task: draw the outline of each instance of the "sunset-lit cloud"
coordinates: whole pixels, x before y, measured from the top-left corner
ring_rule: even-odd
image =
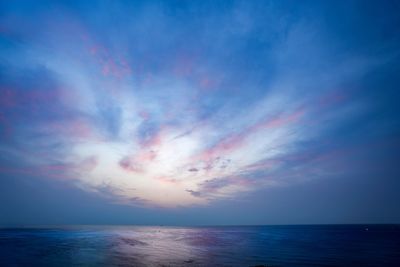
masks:
[[[1,17],[2,73],[0,81],[0,152],[17,160],[14,166],[0,166],[0,173],[30,173],[44,177],[67,180],[81,189],[120,203],[144,206],[174,207],[209,204],[220,199],[232,199],[257,189],[289,185],[323,177],[342,170],[336,168],[334,163],[341,160],[335,153],[340,153],[327,133],[360,118],[362,113],[370,109],[369,102],[356,96],[359,89],[350,82],[382,64],[391,57],[390,53],[381,58],[359,53],[341,57],[346,51],[331,51],[331,39],[323,34],[323,28],[308,18],[298,21],[287,19],[284,14],[268,9],[268,19],[264,20],[264,13],[249,5],[249,10],[234,6],[226,10],[226,15],[217,18],[211,13],[203,17],[194,17],[191,25],[182,25],[179,14],[171,17],[163,5],[145,5],[138,7],[139,12],[115,3],[110,6],[98,5],[96,11],[87,11],[77,14],[61,8],[34,10],[29,20],[13,13]],[[118,16],[114,23],[109,23],[109,8]],[[248,47],[250,40],[254,41],[254,47]]]

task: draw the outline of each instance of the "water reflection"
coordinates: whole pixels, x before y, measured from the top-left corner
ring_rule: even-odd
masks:
[[[0,266],[11,266],[255,266],[259,265],[278,266],[305,266],[316,265],[339,266],[357,265],[370,266],[396,266],[400,261],[398,253],[400,249],[400,228],[396,226],[368,226],[368,232],[361,226],[276,226],[254,227],[215,227],[181,228],[173,227],[76,227],[49,229],[0,229]]]

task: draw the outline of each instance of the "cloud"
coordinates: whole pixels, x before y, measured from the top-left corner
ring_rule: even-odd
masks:
[[[341,146],[347,146],[368,124],[363,116],[376,107],[368,97],[363,97],[358,84],[370,72],[387,63],[396,50],[382,56],[368,53],[349,53],[344,47],[351,45],[336,36],[336,31],[301,11],[311,7],[300,7],[296,16],[289,18],[286,9],[267,4],[238,2],[219,8],[206,5],[204,13],[192,2],[193,14],[176,10],[165,3],[132,5],[125,3],[116,3],[109,7],[100,3],[89,9],[79,6],[66,10],[61,7],[52,12],[47,8],[39,8],[22,20],[9,15],[1,18],[1,44],[6,48],[0,52],[1,66],[0,87],[0,150],[20,164],[15,168],[1,167],[0,172],[35,172],[47,176],[64,176],[81,189],[118,201],[134,202],[138,204],[173,207],[206,204],[218,199],[233,198],[246,192],[278,185],[289,185],[310,179],[319,179],[333,172],[335,164],[342,164],[340,157]],[[25,12],[14,7],[17,14]],[[349,125],[361,125],[356,130]]]

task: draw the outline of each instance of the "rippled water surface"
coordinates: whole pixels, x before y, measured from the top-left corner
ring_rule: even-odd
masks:
[[[76,227],[4,229],[0,229],[0,266],[400,266],[400,225],[341,225],[339,226],[245,226],[237,227],[144,227],[140,226],[102,227],[81,226]]]

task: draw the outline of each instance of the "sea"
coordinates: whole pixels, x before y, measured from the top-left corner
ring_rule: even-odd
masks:
[[[0,228],[0,266],[38,266],[42,267],[53,266],[189,266],[400,266],[400,225],[287,225],[285,226],[231,226],[197,227],[141,226],[76,226]]]

